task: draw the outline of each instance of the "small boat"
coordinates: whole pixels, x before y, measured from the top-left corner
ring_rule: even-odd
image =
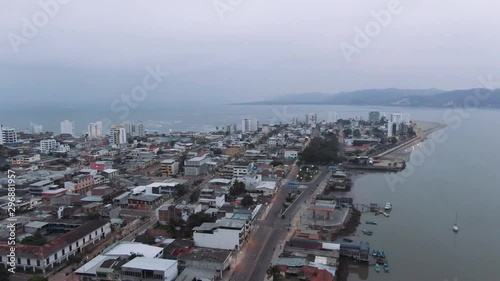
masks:
[[[392,208],[392,204],[390,203],[386,203],[385,208],[383,209],[387,210],[391,210]]]
[[[458,226],[458,216],[456,213],[456,218],[455,223],[452,227],[452,230],[456,233],[457,233],[459,229]]]
[[[385,258],[385,254],[386,256],[385,251],[381,251],[380,256],[380,257]]]
[[[375,225],[377,225],[377,222],[373,221],[366,221],[366,224]]]
[[[389,272],[389,269],[388,264],[386,261],[384,264],[384,272],[387,272],[385,273]]]
[[[377,251],[376,250],[372,250],[372,256],[376,257],[377,255]]]
[[[362,233],[366,235],[371,236],[373,233],[373,231],[367,230],[362,230]]]
[[[389,217],[391,215],[385,212],[383,212],[383,214],[385,217]]]
[[[376,272],[380,272],[380,265],[377,263],[375,266],[375,268]]]
[[[343,241],[351,243],[353,242],[353,240],[348,238],[343,238]]]

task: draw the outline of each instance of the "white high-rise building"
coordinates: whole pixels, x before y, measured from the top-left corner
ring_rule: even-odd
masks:
[[[14,128],[11,128],[5,127],[2,125],[0,125],[0,144],[7,144],[16,143],[17,141],[17,134]]]
[[[338,121],[338,113],[334,111],[330,111],[332,112],[329,112],[328,117],[328,122],[330,123],[334,123]]]
[[[30,125],[27,131],[30,134],[39,134],[43,132],[43,126],[35,123],[34,122],[30,122]]]
[[[48,153],[48,152],[56,150],[58,148],[59,144],[55,139],[48,139],[40,141],[40,149],[42,153]]]
[[[144,124],[140,121],[133,122],[125,121],[120,124],[125,128],[126,134],[132,137],[141,137],[145,136],[145,131]]]
[[[74,121],[65,120],[60,123],[61,134],[67,134],[74,135]]]
[[[102,122],[100,121],[98,121],[94,123],[89,123],[88,128],[88,136],[91,138],[97,138],[102,136]]]
[[[113,126],[111,127],[110,136],[110,140],[109,138],[110,144],[118,145],[125,144],[127,143],[126,131],[124,127],[122,126]]]
[[[258,127],[258,120],[254,119],[246,119],[242,120],[242,131],[243,133],[248,132],[253,132],[257,131]]]
[[[402,124],[409,125],[410,123],[410,117],[409,113],[392,113],[389,120],[388,121],[388,137],[391,137],[400,130]],[[395,129],[396,131],[393,130]]]
[[[306,124],[317,124],[317,114],[315,113],[308,113],[310,114],[306,114]]]

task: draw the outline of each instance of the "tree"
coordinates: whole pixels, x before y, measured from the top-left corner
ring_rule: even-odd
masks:
[[[356,138],[360,138],[361,137],[361,133],[360,133],[359,129],[355,129],[353,132],[353,136]]]
[[[192,203],[196,203],[198,201],[200,193],[200,190],[197,190],[193,191],[190,195],[190,202]]]
[[[250,206],[254,203],[253,198],[249,195],[245,195],[243,199],[241,201],[241,205],[245,207],[249,207]]]
[[[15,149],[12,149],[8,151],[8,156],[13,157],[19,155],[19,150]]]
[[[280,160],[274,160],[269,164],[273,166],[273,167],[276,166],[280,166],[284,164],[284,161]]]
[[[0,170],[1,172],[5,172],[9,170],[11,167],[10,165],[6,164],[2,166],[1,165]]]
[[[235,181],[233,185],[231,187],[229,191],[230,192],[230,196],[235,197],[236,197],[247,192],[246,191],[245,185],[243,182],[239,181]]]
[[[157,155],[161,155],[165,153],[163,151],[161,148],[157,150],[159,151],[156,152]]]
[[[393,144],[397,143],[398,139],[397,138],[393,136],[394,137],[392,137],[389,139],[392,144]]]
[[[219,148],[217,148],[213,150],[213,154],[216,155],[221,155],[222,154],[222,150]]]
[[[414,131],[413,127],[409,127],[408,130],[408,134],[410,137],[414,137],[416,136],[416,132]]]
[[[42,246],[47,243],[47,239],[38,232],[33,235],[34,236],[29,236],[25,238],[21,241],[21,244],[28,245],[38,246]]]
[[[174,197],[177,198],[181,197],[187,194],[188,190],[187,189],[184,185],[181,184],[176,186],[176,189],[174,193]]]
[[[0,269],[0,280],[10,281],[9,277],[12,273],[8,271],[5,267],[1,266]]]
[[[350,128],[344,129],[343,133],[345,135],[343,136],[350,137],[348,136],[352,135],[352,130]]]
[[[280,275],[280,270],[278,265],[273,265],[269,267],[266,272],[268,277],[272,277],[274,281],[274,279],[279,277]]]

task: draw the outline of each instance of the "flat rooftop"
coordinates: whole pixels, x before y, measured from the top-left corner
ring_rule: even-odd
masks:
[[[133,252],[135,254],[141,254],[145,256],[143,257],[149,258],[153,258],[159,255],[163,250],[163,248],[134,242],[122,242],[113,247],[106,252],[102,255],[111,256],[131,256]]]
[[[174,266],[177,267],[177,260],[175,260],[156,258],[136,257],[127,263],[123,265],[123,268],[133,268],[145,270],[152,270],[165,271],[165,270]]]

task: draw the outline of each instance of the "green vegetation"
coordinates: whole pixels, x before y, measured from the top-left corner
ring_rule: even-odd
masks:
[[[176,186],[176,189],[173,195],[174,195],[174,198],[179,198],[187,194],[188,193],[188,189],[183,185],[181,184]]]
[[[39,233],[34,234],[36,235],[25,237],[21,242],[21,244],[27,245],[38,246],[42,246],[47,243],[47,239]]]
[[[251,206],[254,202],[253,198],[249,195],[245,195],[243,199],[241,200],[241,204],[243,207],[247,207]]]
[[[247,192],[246,191],[245,185],[243,182],[239,181],[235,181],[233,185],[231,187],[229,191],[231,197],[236,197]]]
[[[308,181],[312,180],[315,175],[318,174],[319,170],[320,169],[316,166],[302,166],[300,169],[297,177],[298,181]]]
[[[339,158],[338,153],[339,146],[338,139],[334,136],[330,136],[324,138],[316,137],[311,140],[309,146],[299,155],[300,161],[306,164],[328,164],[333,162],[335,163],[339,162]]]
[[[280,160],[274,160],[269,164],[272,165],[274,167],[276,166],[280,166],[284,164],[284,161]]]

